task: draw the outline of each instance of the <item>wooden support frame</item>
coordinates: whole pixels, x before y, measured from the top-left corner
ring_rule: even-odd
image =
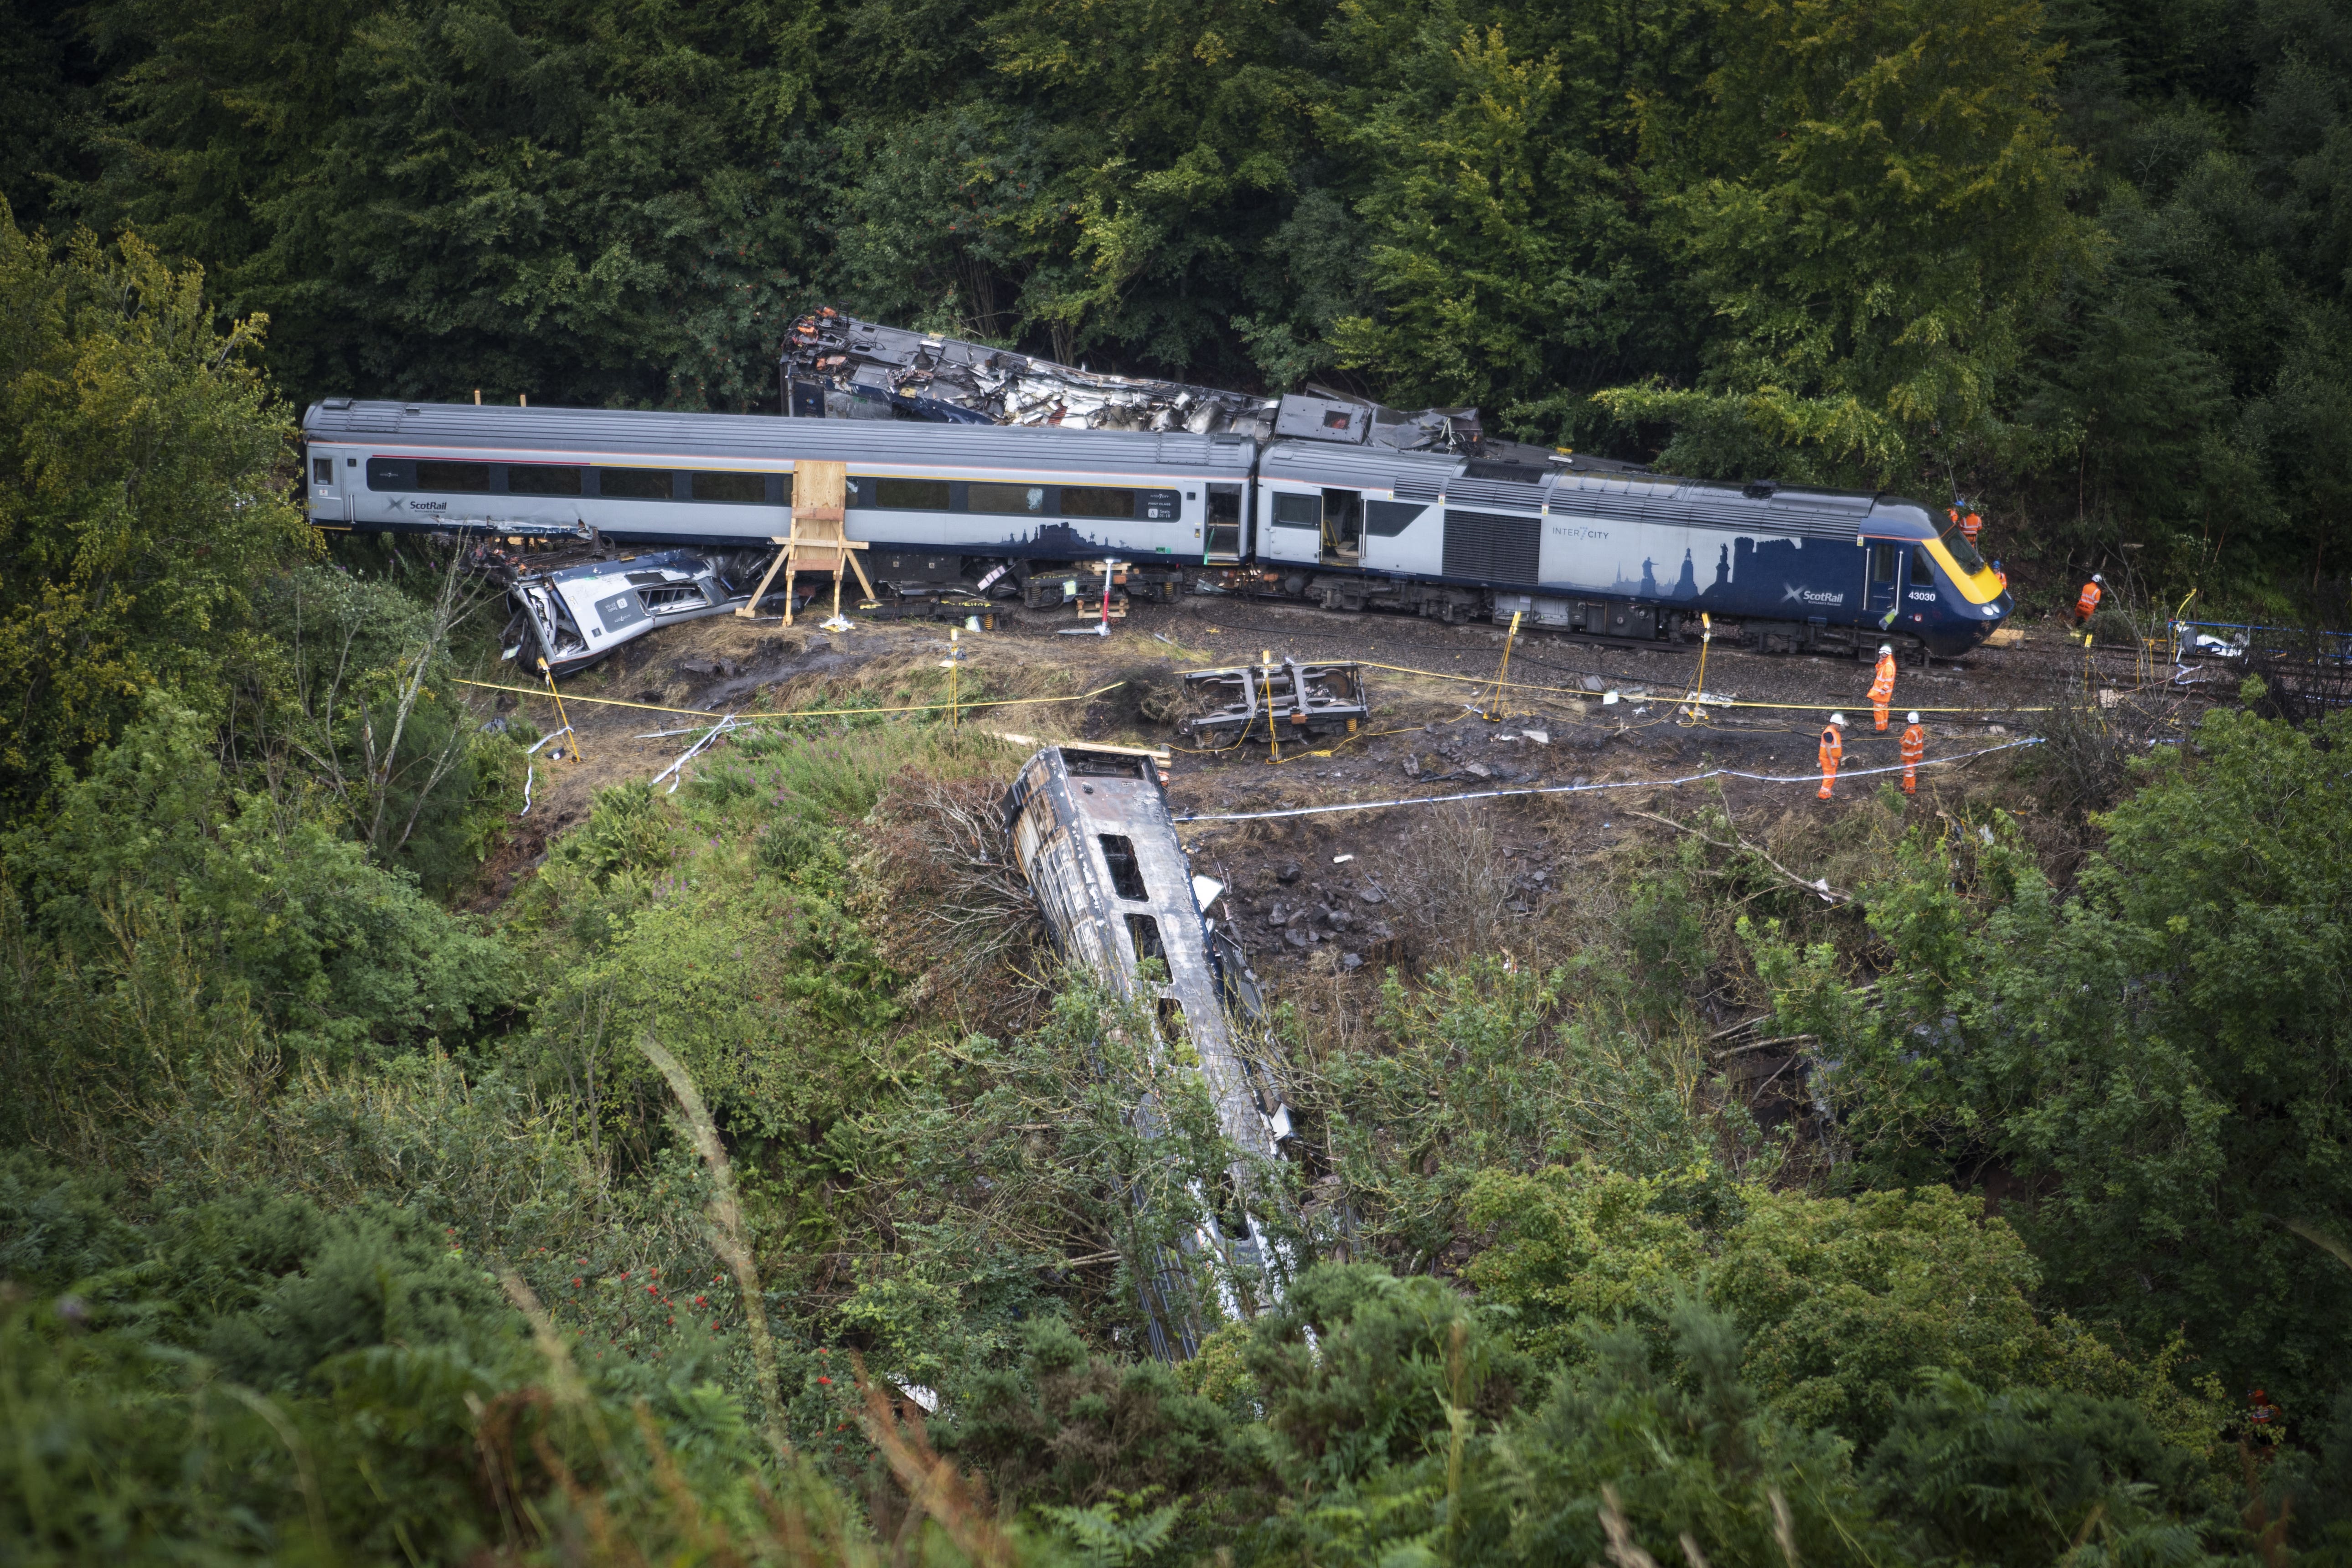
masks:
[[[856,552],[867,549],[867,543],[845,538],[846,465],[842,461],[804,459],[795,464],[790,531],[770,542],[782,547],[750,600],[735,613],[744,618],[752,618],[779,571],[784,574],[786,601],[782,622],[786,626],[793,624],[793,594],[799,571],[828,571],[834,578],[834,617],[837,620],[844,563],[856,576],[869,601],[877,596]]]

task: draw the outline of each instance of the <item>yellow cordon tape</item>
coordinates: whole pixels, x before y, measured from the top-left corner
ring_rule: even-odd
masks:
[[[1540,692],[1588,701],[1598,700],[1603,693],[1582,689],[1559,688],[1509,681],[1497,681],[1494,678],[1421,669],[1367,661],[1332,658],[1300,662],[1352,662],[1363,668],[1485,686]],[[1699,700],[1696,705],[1711,709],[1738,707],[1805,711],[1834,711],[1859,705],[1867,699],[1857,699],[1844,703],[1790,704],[1735,700]],[[1935,707],[1912,710],[1925,713],[2038,713],[2056,710],[2049,707]],[[1653,691],[1645,697],[1634,698],[1621,695],[1621,700],[1685,705],[1694,700],[1687,695]]]
[[[1430,805],[1475,800],[1677,786],[1720,777],[1740,778],[1758,782],[1815,784],[1822,776],[1817,772],[1795,775],[1771,775],[1730,769],[1713,769],[1675,778],[1623,781],[1490,790],[1436,796],[1402,797],[1388,800],[1286,808],[1256,812],[1189,815],[1171,817],[1177,824],[1235,822],[1384,809],[1396,806]],[[1908,766],[1921,768],[1948,765],[2011,749],[2042,743],[2041,737],[2031,737],[1952,756],[1925,759],[1916,763],[1840,770],[1837,779],[1897,773]]]
[[[1014,699],[875,708],[841,709],[734,715],[740,723],[761,722],[813,717],[921,712],[1002,706],[1060,703],[1087,700],[1120,688],[1125,682],[1115,682],[1105,687],[1074,696]],[[615,700],[595,698],[575,693],[566,695],[562,700],[718,719],[729,717],[715,710],[687,710]],[[458,679],[456,683],[481,689],[534,696],[548,696],[546,690]]]

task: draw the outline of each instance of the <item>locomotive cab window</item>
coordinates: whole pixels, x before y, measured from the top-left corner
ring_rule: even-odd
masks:
[[[1926,551],[1922,548],[1915,548],[1910,552],[1909,583],[1915,586],[1934,586],[1935,580],[1933,565]]]
[[[1941,540],[1954,558],[1961,572],[1971,576],[1987,569],[1984,559],[1956,525],[1942,533]]]

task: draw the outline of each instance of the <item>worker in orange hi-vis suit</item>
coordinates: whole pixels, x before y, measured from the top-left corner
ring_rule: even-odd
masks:
[[[1896,676],[1896,664],[1892,645],[1881,644],[1874,679],[1867,694],[1874,706],[1875,728],[1880,733],[1888,728],[1888,712]]]
[[[2079,625],[2087,623],[2095,614],[2103,595],[2104,577],[2096,574],[2084,585],[2074,609],[2075,621]]]
[[[1843,753],[1842,731],[1847,721],[1842,713],[1833,713],[1820,738],[1819,760],[1822,777],[1818,795],[1822,800],[1832,798],[1832,785]]]
[[[1916,766],[1924,759],[1925,737],[1919,713],[1916,710],[1907,714],[1907,727],[1900,736],[1900,755],[1904,769],[1902,786],[1906,794],[1916,794]]]
[[[1982,526],[1981,516],[1972,508],[1957,503],[1948,510],[1948,516],[1971,547],[1976,546]]]
[[[2002,592],[2006,592],[2008,588],[2008,579],[2002,561],[1997,559],[1991,563],[1991,569]]]

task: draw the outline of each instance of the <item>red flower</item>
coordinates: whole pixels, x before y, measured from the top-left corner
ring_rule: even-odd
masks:
[[[583,1286],[584,1282],[583,1279],[576,1277],[572,1282],[574,1288],[580,1288]]]
[[[824,1385],[829,1385],[832,1380],[827,1376],[820,1375],[816,1380],[819,1384]]]
[[[694,1299],[694,1304],[698,1307],[707,1306],[707,1297],[698,1294]]]

